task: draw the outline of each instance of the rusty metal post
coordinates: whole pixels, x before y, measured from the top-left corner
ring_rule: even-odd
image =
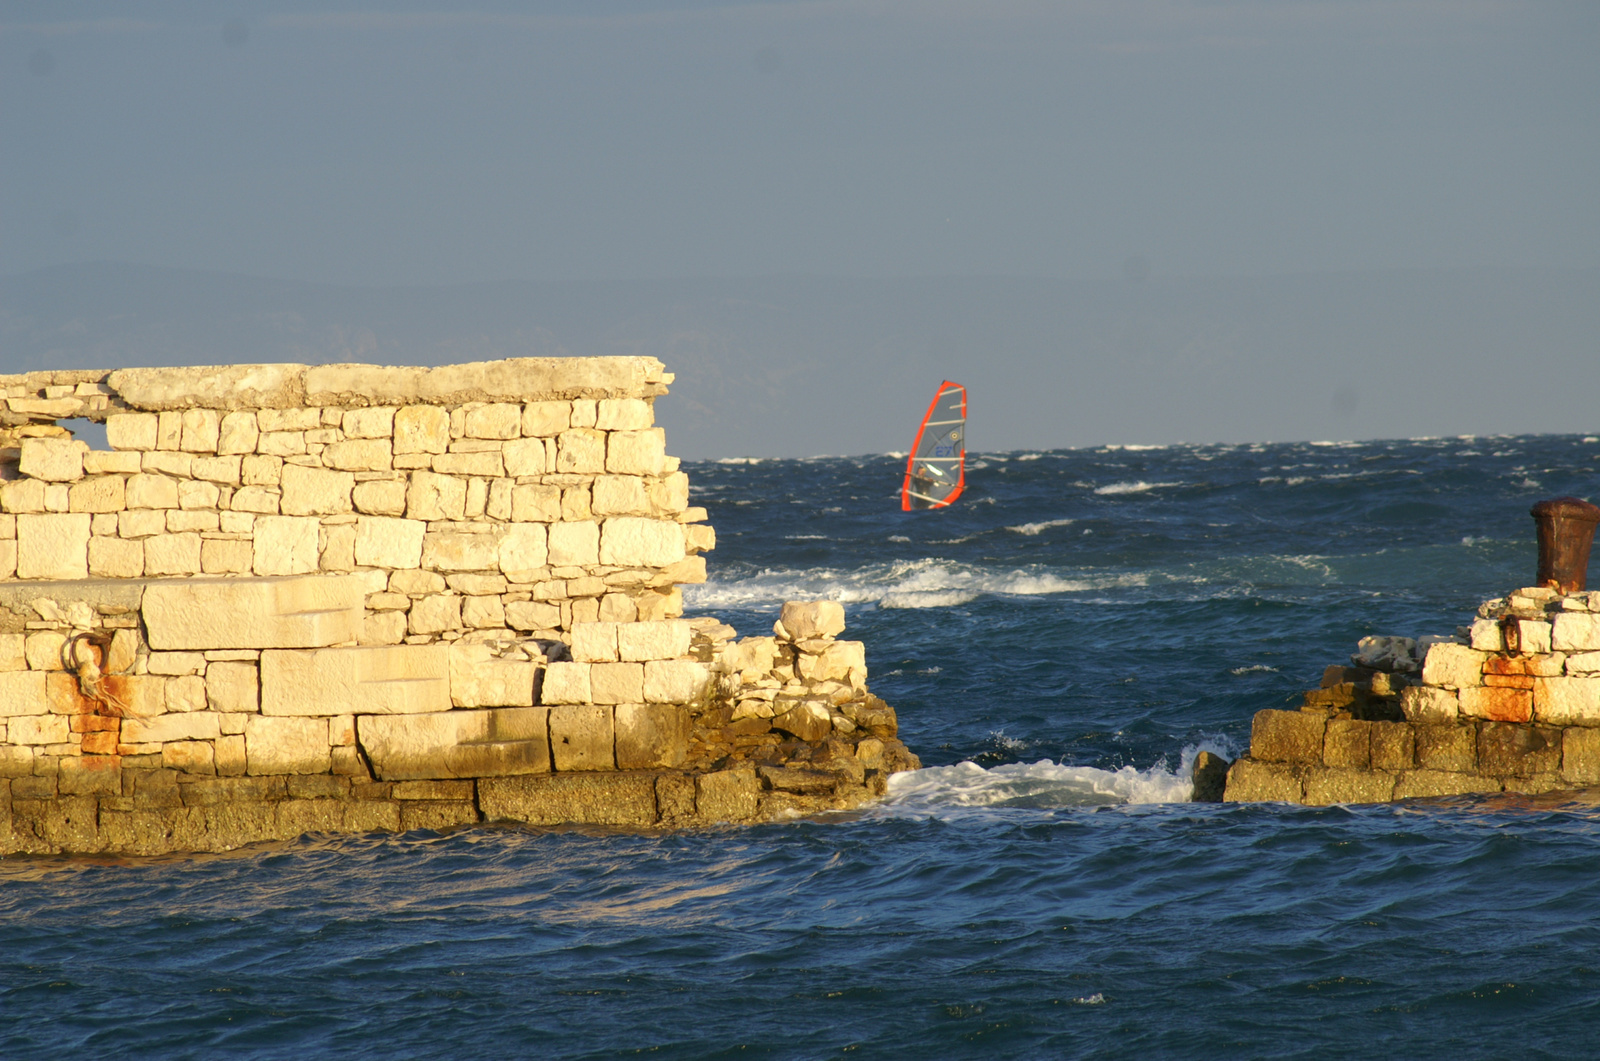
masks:
[[[1574,497],[1559,497],[1538,502],[1529,510],[1536,522],[1538,539],[1538,563],[1535,585],[1554,588],[1563,593],[1575,593],[1585,589],[1588,561],[1596,526],[1600,523],[1600,507]]]

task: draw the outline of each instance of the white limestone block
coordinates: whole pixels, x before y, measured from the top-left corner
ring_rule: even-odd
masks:
[[[593,703],[590,676],[591,664],[572,661],[556,661],[546,665],[541,692],[541,701],[547,705],[577,705]]]
[[[428,471],[417,471],[412,475],[407,494],[406,517],[428,521],[460,520],[464,518],[467,488],[465,480]]]
[[[212,409],[196,408],[183,410],[181,414],[182,433],[179,448],[188,452],[199,452],[214,453],[218,452],[220,429],[220,414]]]
[[[316,647],[355,640],[361,632],[364,613],[363,581],[357,576],[305,576],[285,578],[235,579],[193,579],[149,584],[144,591],[142,613],[150,646],[157,650],[251,649]]]
[[[438,594],[415,600],[408,614],[408,629],[414,634],[433,634],[462,629],[461,596],[453,594]]]
[[[136,578],[144,575],[144,548],[141,541],[114,537],[96,536],[90,538],[87,549],[88,573],[90,577],[107,578]]]
[[[26,670],[11,668],[0,673],[0,718],[13,718],[29,715],[42,715],[49,712],[46,696],[46,673],[41,670]],[[21,641],[20,635],[16,635],[16,640]],[[13,643],[8,649],[17,648]],[[7,662],[16,662],[12,659]]]
[[[592,487],[592,511],[597,516],[648,515],[651,511],[651,500],[643,479],[637,476],[601,475],[596,477]]]
[[[619,660],[637,662],[674,659],[688,654],[693,630],[687,622],[677,619],[619,624],[615,630]]]
[[[1557,725],[1600,726],[1600,676],[1535,677],[1533,693],[1533,713],[1536,721]]]
[[[403,479],[358,482],[352,491],[352,501],[356,511],[365,514],[397,517],[403,515],[406,508],[408,483]]]
[[[326,720],[316,718],[268,717],[254,714],[245,721],[245,740],[247,772],[252,775],[297,774],[320,774],[330,772],[331,758]]]
[[[534,437],[554,437],[571,426],[571,404],[564,401],[537,401],[527,403],[523,408],[521,433],[525,436]]]
[[[573,428],[561,433],[557,438],[556,471],[562,474],[597,474],[606,471],[606,437],[604,433],[588,428]]]
[[[321,455],[323,463],[330,468],[353,472],[360,471],[379,471],[388,470],[393,466],[390,439],[368,439],[364,438],[339,441],[327,445]]]
[[[530,582],[535,573],[544,568],[548,561],[547,531],[544,524],[534,523],[512,523],[498,536],[497,567],[513,582]]]
[[[571,650],[573,660],[580,662],[609,662],[618,660],[618,624],[606,622],[575,622],[571,628]]]
[[[443,531],[425,533],[421,563],[426,569],[445,572],[498,570],[499,558],[499,535]]]
[[[590,665],[590,684],[593,703],[612,705],[626,703],[639,703],[643,701],[644,666],[640,663],[594,663]]]
[[[309,516],[263,516],[256,518],[252,569],[256,575],[271,576],[303,574],[317,571],[319,564],[319,519]]]
[[[65,715],[28,715],[9,718],[7,725],[9,742],[14,745],[28,745],[35,746],[65,743],[69,738],[69,722]]]
[[[511,520],[519,522],[556,522],[562,519],[561,489],[555,485],[525,484],[516,486],[513,491]]]
[[[235,411],[228,413],[221,418],[216,453],[224,455],[242,455],[255,453],[260,435],[257,417],[254,412]]]
[[[156,535],[143,539],[144,553],[144,573],[148,576],[184,576],[200,574],[201,568],[201,550],[202,540],[199,533],[185,533]]]
[[[352,511],[351,495],[354,485],[354,476],[348,472],[314,468],[288,463],[281,472],[281,512],[287,516],[326,515]]]
[[[550,523],[548,530],[548,562],[553,566],[585,566],[598,564],[600,560],[600,525],[592,521]]]
[[[1504,642],[1499,621],[1489,619],[1478,619],[1470,626],[1470,644],[1472,648],[1487,652],[1504,652]]]
[[[1481,685],[1483,664],[1489,653],[1451,642],[1439,642],[1429,646],[1423,659],[1421,678],[1425,684],[1455,689]]]
[[[670,521],[633,517],[614,517],[603,522],[600,546],[600,563],[626,567],[640,566],[663,567],[683,559],[686,555],[683,525]]]
[[[148,718],[124,719],[122,726],[122,742],[130,744],[155,743],[189,740],[212,740],[220,735],[219,719],[217,713],[202,711],[163,714]]]
[[[546,462],[546,451],[544,439],[539,438],[517,438],[504,444],[502,451],[504,474],[513,477],[540,475],[545,474]]]
[[[91,534],[92,518],[88,513],[69,514],[19,514],[16,523],[16,571],[18,579],[82,579],[88,577],[88,545]]]
[[[261,713],[267,715],[401,714],[448,710],[450,706],[450,663],[448,646],[440,644],[348,647],[307,650],[271,650],[262,652],[260,667]]]
[[[21,475],[49,482],[66,482],[82,479],[84,458],[89,449],[87,444],[68,437],[24,437],[21,442],[18,470]]]
[[[115,450],[126,450],[139,451],[156,449],[158,418],[155,413],[115,413],[107,415],[105,423],[108,444]]]
[[[393,569],[416,568],[421,564],[426,526],[424,521],[378,516],[361,516],[357,520],[354,557],[356,565]]]
[[[537,664],[528,660],[507,660],[494,657],[487,645],[457,643],[449,648],[451,701],[457,708],[532,706]]]
[[[1600,650],[1600,613],[1586,612],[1562,612],[1554,618],[1551,642],[1552,648],[1562,651],[1581,652]]]
[[[356,439],[389,439],[393,433],[396,408],[389,406],[373,407],[347,410],[342,414],[341,428],[347,438]]]
[[[397,454],[418,453],[442,454],[447,450],[450,439],[449,416],[447,411],[436,406],[426,405],[411,405],[399,409],[394,413],[393,429],[394,439],[393,452]]]
[[[520,436],[522,409],[519,405],[506,403],[491,403],[467,409],[464,424],[465,437],[477,439],[513,439]]]
[[[648,703],[688,704],[694,702],[703,694],[710,679],[709,669],[706,664],[692,660],[651,660],[644,665],[643,699]]]
[[[601,431],[628,431],[649,429],[653,424],[653,406],[645,400],[633,398],[600,399],[597,404],[597,417],[595,425]]]
[[[125,485],[125,504],[128,509],[170,509],[179,507],[178,485],[175,480],[164,475],[147,473],[130,476]]]
[[[1565,658],[1565,670],[1567,674],[1580,675],[1600,673],[1600,651],[1593,651],[1570,654]]]
[[[665,462],[665,444],[664,431],[659,428],[636,431],[617,431],[609,433],[607,439],[605,471],[620,474],[656,476],[663,473]]]
[[[257,663],[238,661],[210,662],[205,673],[205,694],[208,705],[212,711],[235,713],[255,713],[259,706],[259,685]]]
[[[557,606],[538,601],[521,601],[505,605],[506,624],[512,628],[521,631],[549,630],[559,628],[560,624],[560,610]]]
[[[91,450],[84,454],[84,471],[86,475],[121,475],[136,474],[142,467],[141,455],[136,452],[106,451]]]
[[[241,457],[237,455],[195,457],[191,464],[191,474],[197,479],[221,484],[236,485],[241,484]]]

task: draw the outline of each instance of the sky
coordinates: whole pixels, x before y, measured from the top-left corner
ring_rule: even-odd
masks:
[[[0,275],[74,261],[112,260],[344,284],[443,284],[503,280],[820,275],[1225,276],[1378,269],[1600,266],[1600,4],[1506,0],[981,0],[850,0],[401,4],[4,2],[0,14]]]
[[[880,451],[897,447],[941,377],[974,380],[973,410],[1001,409],[970,437],[994,447],[1599,429],[1600,330],[1600,3],[1517,0],[602,0],[510,3],[108,2],[0,0],[0,369],[243,360],[359,360],[424,363],[531,354],[655,353],[680,375],[662,416],[684,456]]]

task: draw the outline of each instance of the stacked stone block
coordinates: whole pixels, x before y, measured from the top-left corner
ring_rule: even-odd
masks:
[[[652,358],[528,359],[429,369],[283,365],[0,376],[0,778],[10,778],[0,850],[160,850],[223,845],[316,828],[396,828],[510,817],[538,823],[674,824],[760,817],[797,806],[789,763],[804,761],[806,807],[848,806],[882,790],[885,771],[916,762],[892,734],[893,712],[867,694],[862,646],[834,640],[844,617],[837,605],[786,609],[779,635],[725,650],[732,631],[713,620],[683,621],[680,583],[702,581],[714,535],[653,420],[653,403],[671,379]],[[55,420],[74,416],[105,421],[109,450],[92,450]],[[858,717],[886,718],[889,742],[856,732]]]
[[[1322,689],[1308,693],[1300,711],[1262,711],[1254,717],[1250,753],[1230,767],[1225,798],[1234,801],[1269,800],[1312,804],[1378,802],[1411,797],[1506,792],[1530,794],[1600,785],[1600,592],[1566,594],[1535,586],[1483,603],[1473,621],[1453,638],[1428,639],[1419,661],[1408,659],[1406,639],[1381,639],[1381,656],[1365,643],[1352,662],[1385,667],[1330,668]]]

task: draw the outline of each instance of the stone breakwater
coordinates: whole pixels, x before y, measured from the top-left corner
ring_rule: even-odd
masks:
[[[1504,792],[1532,794],[1600,785],[1600,592],[1565,593],[1534,586],[1482,604],[1472,621],[1450,638],[1367,638],[1347,666],[1329,666],[1319,689],[1308,692],[1299,711],[1264,710],[1254,716],[1249,754],[1228,767],[1224,798],[1230,801],[1276,801],[1311,804],[1384,802],[1412,797]]]
[[[842,640],[844,610],[833,601],[785,604],[771,637],[743,638],[714,619],[683,620],[680,585],[702,581],[715,537],[653,418],[671,377],[654,358],[512,359],[432,368],[274,365],[38,372],[0,380],[0,853],[210,851],[313,831],[395,830],[494,821],[646,827],[753,821],[853,806],[883,793],[889,773],[918,765],[898,738],[895,712],[868,691],[864,645]],[[104,422],[109,450],[94,450],[71,433],[76,419]]]

